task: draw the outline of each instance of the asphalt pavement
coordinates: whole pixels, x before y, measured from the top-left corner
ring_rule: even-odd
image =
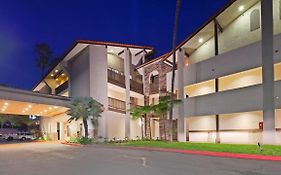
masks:
[[[120,149],[107,147],[99,145],[80,147],[76,147],[64,145],[57,143],[50,142],[48,143],[34,143],[0,144],[0,175],[272,175],[281,175],[281,162],[262,161],[241,159],[223,158],[194,155],[190,155],[174,153],[151,151]]]

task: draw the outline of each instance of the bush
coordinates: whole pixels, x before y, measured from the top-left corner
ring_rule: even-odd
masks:
[[[91,138],[81,137],[72,137],[70,138],[65,142],[70,143],[77,143],[85,145],[90,144],[92,143],[92,139]]]
[[[81,137],[80,139],[79,137],[79,143],[84,145],[91,144],[93,140],[90,138],[85,137]]]

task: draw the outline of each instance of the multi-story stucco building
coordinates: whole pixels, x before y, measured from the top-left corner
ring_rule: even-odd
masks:
[[[235,143],[255,143],[260,142],[274,144],[281,144],[281,19],[281,0],[233,0],[222,9],[195,32],[177,46],[176,53],[177,68],[176,73],[175,93],[182,102],[174,108],[174,125],[177,130],[174,138],[180,141],[188,141]],[[42,116],[41,127],[45,134],[54,139],[63,139],[83,133],[82,123],[78,122],[68,123],[69,116],[64,113],[70,100],[68,97],[90,96],[104,105],[105,109],[100,119],[98,128],[89,127],[91,135],[105,137],[109,139],[116,138],[122,139],[126,137],[134,139],[145,134],[142,128],[143,120],[132,120],[128,109],[136,105],[147,105],[159,102],[159,97],[164,96],[171,91],[172,51],[154,59],[147,59],[153,48],[133,45],[91,41],[77,41],[34,88],[35,93],[0,88],[0,99],[25,101],[25,94],[32,99],[27,103],[42,103],[37,109],[35,104],[29,111],[28,104],[15,103],[26,107],[19,111],[10,111],[7,107],[1,112],[23,114],[36,114]],[[150,124],[152,138],[163,138],[163,125],[166,121],[152,116],[150,121],[144,121]],[[19,95],[12,96],[12,92]]]

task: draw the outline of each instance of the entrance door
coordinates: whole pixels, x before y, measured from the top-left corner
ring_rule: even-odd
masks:
[[[60,140],[61,139],[60,134],[60,122],[57,122],[57,139]]]

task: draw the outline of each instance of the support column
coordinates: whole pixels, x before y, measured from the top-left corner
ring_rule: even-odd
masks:
[[[219,127],[220,129],[219,122],[219,114],[216,114],[216,136],[215,143],[220,143],[220,130]],[[215,92],[218,92],[219,90],[219,80],[217,77],[215,80]]]
[[[262,63],[263,95],[263,120],[264,124],[263,131],[263,144],[276,144],[275,117],[274,94],[274,73],[273,50],[273,0],[261,0],[261,9],[262,29],[261,27],[262,35]]]
[[[177,54],[178,64],[178,71],[177,73],[179,93],[179,100],[183,101],[178,105],[178,114],[179,112],[178,119],[178,141],[181,142],[186,142],[186,124],[184,112],[184,64],[184,50],[180,49],[179,50]]]
[[[125,81],[125,85],[126,89],[125,90],[125,103],[126,107],[125,122],[125,137],[129,139],[131,135],[130,132],[131,127],[130,129],[131,116],[129,111],[128,111],[130,108],[130,74],[131,62],[132,62],[131,58],[131,54],[129,49],[128,48],[124,50],[124,67]]]
[[[216,57],[219,53],[218,37],[218,24],[215,18],[214,23],[214,41],[215,55]],[[220,138],[219,123],[219,114],[216,114],[216,134],[215,143],[220,143]],[[219,90],[219,80],[217,77],[215,80],[215,92],[218,92]]]

